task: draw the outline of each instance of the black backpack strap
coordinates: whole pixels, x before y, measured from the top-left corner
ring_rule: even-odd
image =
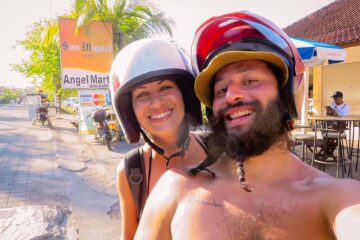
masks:
[[[137,210],[138,217],[138,221],[140,220],[140,216],[142,211],[142,209],[145,203],[145,199],[144,191],[146,188],[146,181],[143,156],[141,148],[135,148],[125,154],[125,167],[126,177],[128,181],[129,186],[131,190],[132,196],[136,206]]]

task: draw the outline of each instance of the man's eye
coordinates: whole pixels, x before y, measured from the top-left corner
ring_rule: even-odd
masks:
[[[252,80],[245,80],[243,83],[243,85],[247,86],[256,84],[258,81],[259,80],[255,80],[251,79]]]
[[[215,96],[220,97],[225,95],[227,91],[227,88],[225,87],[223,88],[222,88],[216,91]]]

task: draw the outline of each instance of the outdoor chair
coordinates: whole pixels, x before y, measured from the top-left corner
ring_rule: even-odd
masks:
[[[312,149],[314,138],[314,132],[311,133],[295,134],[293,137],[293,142],[294,142],[292,146],[293,148],[293,153],[297,155],[301,159],[305,162],[310,164],[311,158],[308,158],[307,155],[309,149],[312,153]],[[296,152],[295,147],[301,145],[301,155],[300,155]]]
[[[312,129],[312,125],[307,125],[295,124],[295,130],[300,130],[300,132],[299,132],[292,133],[292,141],[291,139],[292,152],[305,162],[309,164],[311,163],[311,158],[306,157],[309,149],[312,152],[311,146],[312,147],[314,139],[314,132],[305,132],[306,129]],[[301,154],[298,153],[300,152],[295,150],[296,147],[301,145]]]
[[[317,120],[315,127],[315,136],[313,142],[312,151],[313,155],[312,158],[311,165],[317,164],[320,170],[325,171],[326,166],[331,165],[336,165],[336,176],[338,179],[340,169],[341,167],[342,176],[345,177],[347,170],[346,166],[349,165],[348,176],[352,177],[352,170],[351,159],[345,158],[345,154],[344,147],[346,144],[346,135],[345,131],[347,125],[342,123],[340,124],[334,124],[334,121],[324,120]]]

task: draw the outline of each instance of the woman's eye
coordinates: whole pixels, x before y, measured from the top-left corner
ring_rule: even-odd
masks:
[[[215,92],[215,96],[220,97],[225,95],[227,91],[227,87],[224,87],[219,89]]]
[[[165,91],[172,88],[173,87],[169,86],[165,85],[166,86],[162,86],[160,89],[160,91]]]
[[[144,98],[148,96],[149,94],[146,92],[141,92],[143,93],[139,93],[136,98]]]

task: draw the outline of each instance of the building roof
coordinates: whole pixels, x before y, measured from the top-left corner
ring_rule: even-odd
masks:
[[[342,45],[350,43],[354,43],[358,42],[360,45],[360,0],[337,0],[332,3],[288,26],[283,30],[290,36],[308,39],[321,42],[338,45]]]

